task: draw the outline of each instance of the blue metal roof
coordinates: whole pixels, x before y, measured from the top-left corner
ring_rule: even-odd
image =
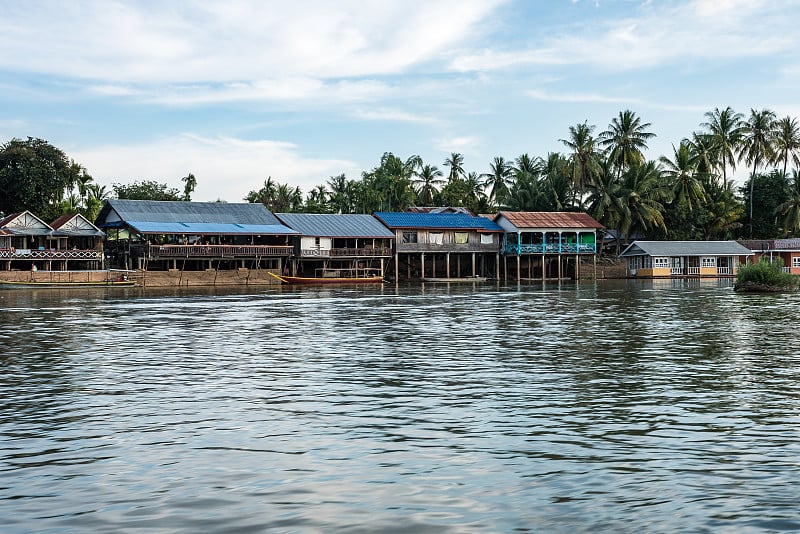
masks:
[[[381,238],[393,238],[395,234],[373,216],[362,214],[315,214],[293,213],[277,213],[276,215],[283,223],[297,231],[304,236],[323,237]]]
[[[424,213],[402,212],[375,212],[375,216],[390,228],[446,229],[458,230],[467,229],[485,232],[503,232],[502,228],[493,221],[487,218],[463,213]]]
[[[240,234],[245,235],[294,235],[299,233],[283,225],[264,225],[229,223],[200,223],[132,221],[125,222],[139,233],[176,234],[197,234],[230,235]]]

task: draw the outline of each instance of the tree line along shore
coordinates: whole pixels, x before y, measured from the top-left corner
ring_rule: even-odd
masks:
[[[624,235],[653,240],[718,240],[742,238],[763,239],[800,236],[800,125],[795,117],[779,117],[769,109],[751,109],[748,115],[728,107],[705,112],[697,130],[673,145],[671,153],[650,161],[644,154],[654,136],[653,125],[630,110],[620,111],[603,130],[584,122],[568,127],[562,140],[565,151],[536,156],[524,153],[511,160],[497,155],[482,172],[467,170],[464,153],[451,153],[440,166],[424,162],[418,155],[405,158],[386,151],[377,165],[354,180],[342,174],[330,177],[304,194],[300,188],[268,177],[242,200],[263,204],[272,212],[333,213],[371,213],[377,211],[401,211],[413,206],[465,207],[477,214],[501,211],[585,211],[603,225]],[[145,179],[128,184],[101,185],[92,178],[89,169],[43,139],[12,139],[0,146],[0,215],[28,209],[51,219],[66,213],[80,213],[93,221],[107,198],[150,200],[190,200],[198,181],[192,172],[181,178],[181,190],[156,180]],[[748,178],[737,188],[731,178],[736,169],[747,170]]]

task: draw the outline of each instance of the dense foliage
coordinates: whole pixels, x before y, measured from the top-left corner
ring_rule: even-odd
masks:
[[[798,285],[798,276],[783,272],[783,262],[780,258],[770,259],[762,256],[758,262],[740,266],[737,273],[736,288],[740,290],[745,289],[754,289],[758,290],[769,289],[795,289]]]

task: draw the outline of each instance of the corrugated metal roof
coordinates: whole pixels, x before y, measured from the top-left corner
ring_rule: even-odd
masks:
[[[787,239],[750,240],[739,240],[738,242],[752,251],[796,251],[800,250],[800,239],[794,238],[789,238]]]
[[[103,223],[112,210],[126,223],[141,233],[188,234],[216,234],[229,235],[242,234],[293,235],[298,233],[284,225],[260,203],[236,203],[126,200],[113,199],[107,201],[98,219],[98,226],[121,226],[118,222]]]
[[[497,214],[497,216],[502,216],[518,229],[527,228],[603,228],[605,227],[599,223],[588,214],[579,212],[512,212],[504,211]]]
[[[645,255],[657,257],[700,256],[736,256],[753,255],[752,251],[735,241],[635,241],[626,248],[619,256],[623,257]]]
[[[462,213],[421,213],[399,212],[377,212],[373,215],[390,228],[446,229],[458,230],[471,229],[486,232],[503,232],[502,228],[494,222],[486,218]]]
[[[298,232],[280,224],[272,225],[261,225],[229,223],[182,223],[139,221],[125,221],[139,233],[152,234],[201,234],[224,235],[294,235]]]
[[[372,215],[360,214],[316,214],[294,213],[277,213],[276,215],[281,222],[305,236],[324,237],[380,238],[393,238],[394,234]]]
[[[258,203],[189,202],[177,201],[155,201],[110,199],[103,211],[112,208],[123,221],[134,221],[192,223],[227,223],[270,225],[281,225],[276,217],[266,209],[265,205]]]

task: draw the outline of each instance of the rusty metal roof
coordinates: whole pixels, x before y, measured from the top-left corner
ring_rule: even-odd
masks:
[[[502,216],[517,228],[604,228],[604,226],[592,218],[589,214],[580,212],[519,212],[501,211],[495,218]]]

